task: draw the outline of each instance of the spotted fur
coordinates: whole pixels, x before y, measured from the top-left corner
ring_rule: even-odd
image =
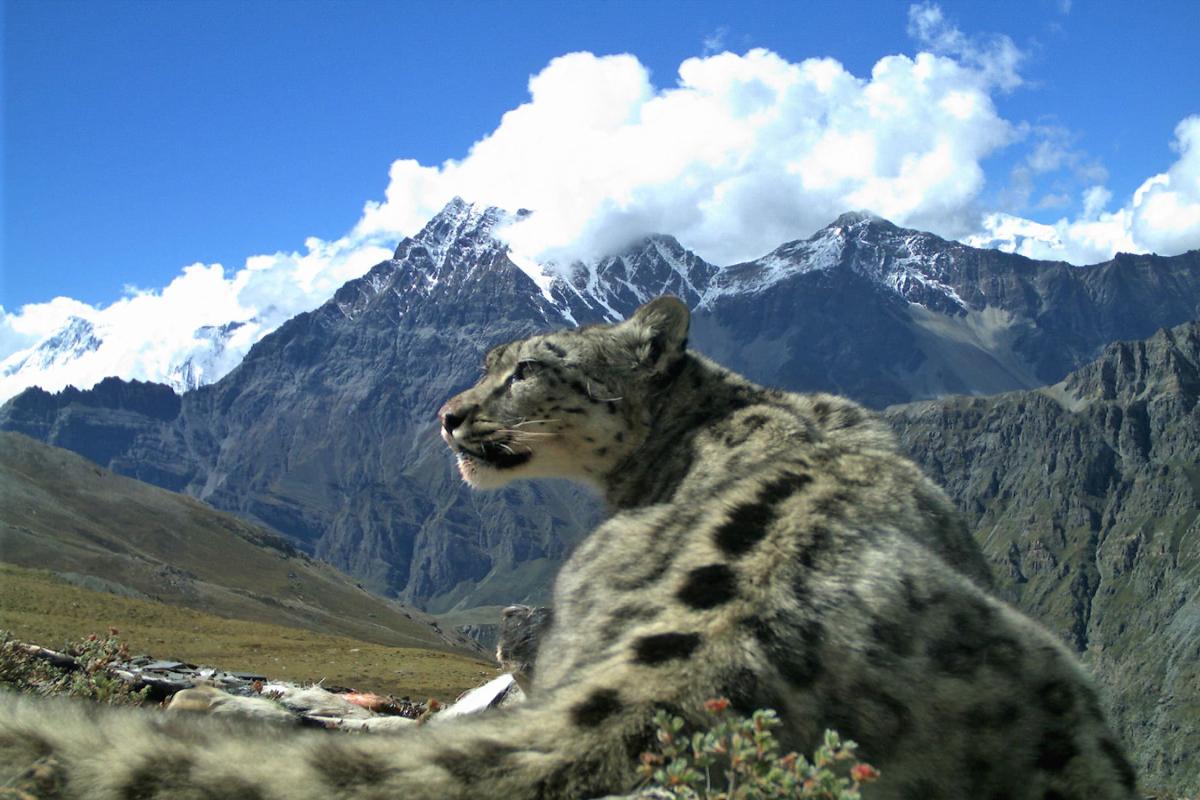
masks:
[[[492,349],[481,381],[441,409],[442,432],[468,482],[485,489],[519,477],[566,476],[597,487],[614,513],[578,547],[556,580],[552,618],[542,630],[526,704],[393,737],[375,736],[334,741],[322,734],[238,729],[203,719],[183,733],[151,715],[6,700],[0,705],[0,765],[52,763],[60,797],[117,798],[584,798],[630,790],[655,710],[667,708],[697,723],[702,701],[724,694],[742,710],[769,705],[780,712],[784,747],[809,751],[827,725],[861,743],[861,755],[883,771],[868,798],[1133,798],[1135,776],[1101,714],[1094,692],[1070,654],[1049,634],[990,594],[986,565],[945,496],[896,451],[892,438],[871,414],[841,398],[780,392],[757,386],[686,350],[688,311],[678,300],[660,297],[623,323],[533,337]]]
[[[499,629],[496,658],[502,670],[513,675],[519,686],[526,692],[530,691],[538,647],[543,633],[548,627],[552,618],[550,609],[543,607],[532,608],[524,605],[513,605],[503,610]]]

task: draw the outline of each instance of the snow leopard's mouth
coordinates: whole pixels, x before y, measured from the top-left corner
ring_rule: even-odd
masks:
[[[481,442],[478,451],[461,444],[457,445],[456,454],[460,459],[467,458],[475,460],[497,469],[511,469],[522,465],[529,461],[532,455],[531,451],[516,451],[507,445],[495,442]]]

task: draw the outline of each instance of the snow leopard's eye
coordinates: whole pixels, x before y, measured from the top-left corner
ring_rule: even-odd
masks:
[[[513,383],[529,379],[539,373],[542,368],[542,364],[534,360],[524,360],[517,363],[514,371],[510,376],[508,381],[510,385]]]

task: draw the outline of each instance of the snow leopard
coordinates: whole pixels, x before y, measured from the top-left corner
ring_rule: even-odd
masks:
[[[637,789],[639,755],[654,747],[654,715],[662,709],[700,727],[705,700],[727,698],[735,710],[776,709],[783,751],[810,752],[828,727],[859,743],[858,754],[882,773],[863,795],[875,799],[1000,798],[1049,800],[1135,797],[1136,778],[1077,660],[1055,637],[993,595],[986,563],[947,496],[904,456],[877,416],[848,400],[825,394],[798,394],[757,386],[688,348],[689,310],[678,298],[662,297],[643,305],[625,321],[537,335],[490,349],[480,381],[441,406],[440,431],[467,483],[484,490],[519,478],[568,477],[595,488],[612,512],[569,556],[552,589],[552,613],[540,629],[526,703],[393,736],[348,736],[248,728],[230,723],[8,698],[0,702],[0,772],[32,764],[23,788],[63,798],[452,798],[590,798]]]

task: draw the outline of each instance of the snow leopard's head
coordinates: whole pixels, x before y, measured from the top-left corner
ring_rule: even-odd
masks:
[[[562,477],[597,484],[644,441],[656,392],[685,354],[689,309],[675,297],[661,297],[644,305],[624,322],[539,335],[495,347],[486,356],[483,375],[476,385],[448,401],[440,410],[441,435],[456,455],[461,476],[475,488],[495,488],[519,477]]]

